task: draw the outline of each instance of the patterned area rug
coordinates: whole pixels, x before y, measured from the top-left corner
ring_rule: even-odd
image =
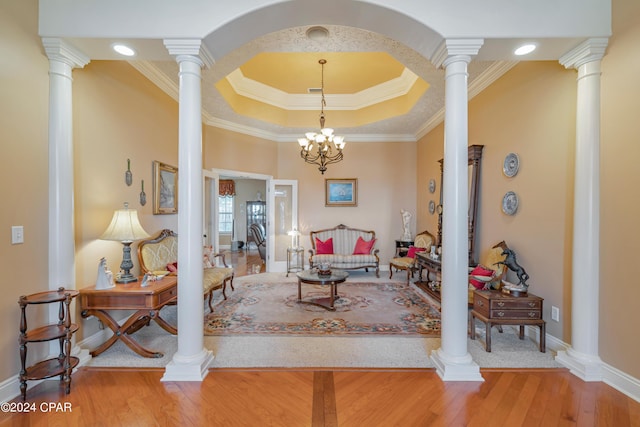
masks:
[[[338,298],[333,305],[337,308],[333,312],[317,306],[298,302],[296,282],[262,282],[237,284],[234,292],[228,292],[228,299],[220,301],[205,318],[205,335],[296,335],[300,336],[331,335],[369,335],[440,336],[440,314],[438,308],[410,284],[396,282],[384,283],[346,283],[338,285]],[[307,301],[327,296],[330,287],[302,284],[302,300]]]

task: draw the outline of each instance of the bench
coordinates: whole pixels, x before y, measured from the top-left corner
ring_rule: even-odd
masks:
[[[177,270],[178,240],[178,235],[170,229],[164,229],[155,237],[140,242],[138,246],[138,259],[142,274],[155,271]],[[223,254],[210,254],[205,253],[205,257],[203,265],[203,290],[204,296],[208,301],[209,308],[213,312],[212,301],[212,297],[213,291],[222,288],[223,297],[226,299],[226,286],[228,282],[234,291],[233,284],[234,272],[233,268],[228,267]],[[212,260],[219,257],[224,267],[213,266]],[[169,274],[176,274],[176,271],[174,271]]]
[[[370,231],[347,227],[346,225],[341,224],[333,228],[310,232],[311,244],[309,263],[311,268],[317,267],[321,263],[328,263],[334,268],[348,270],[364,268],[367,273],[369,268],[375,268],[376,277],[379,277],[379,259],[378,254],[379,250],[374,248],[376,239],[374,231]]]

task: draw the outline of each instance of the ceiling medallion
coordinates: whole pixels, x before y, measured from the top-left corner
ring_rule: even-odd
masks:
[[[321,102],[320,125],[320,132],[307,132],[304,138],[298,138],[298,142],[301,148],[300,156],[308,163],[318,165],[322,175],[327,170],[326,165],[333,163],[337,163],[343,159],[343,149],[346,143],[343,136],[338,136],[333,134],[334,130],[331,128],[325,128],[325,122],[324,107],[326,104],[324,93],[324,66],[327,62],[324,58],[318,61],[322,68],[321,81]],[[316,152],[311,151],[315,148],[314,142],[317,146]],[[333,155],[335,148],[336,152]]]

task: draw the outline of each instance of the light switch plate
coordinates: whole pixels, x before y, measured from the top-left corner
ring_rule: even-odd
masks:
[[[551,311],[551,319],[554,321],[559,322],[559,308],[554,306],[552,306]]]
[[[12,244],[20,244],[24,243],[24,231],[23,226],[12,226],[11,230],[12,232]]]

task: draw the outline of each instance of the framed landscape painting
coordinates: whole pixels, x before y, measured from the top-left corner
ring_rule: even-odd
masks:
[[[178,211],[178,168],[154,160],[153,165],[154,186],[153,197],[153,214],[176,214]]]
[[[351,206],[349,207],[357,206],[357,179],[353,178],[347,179],[325,179],[325,206]]]

